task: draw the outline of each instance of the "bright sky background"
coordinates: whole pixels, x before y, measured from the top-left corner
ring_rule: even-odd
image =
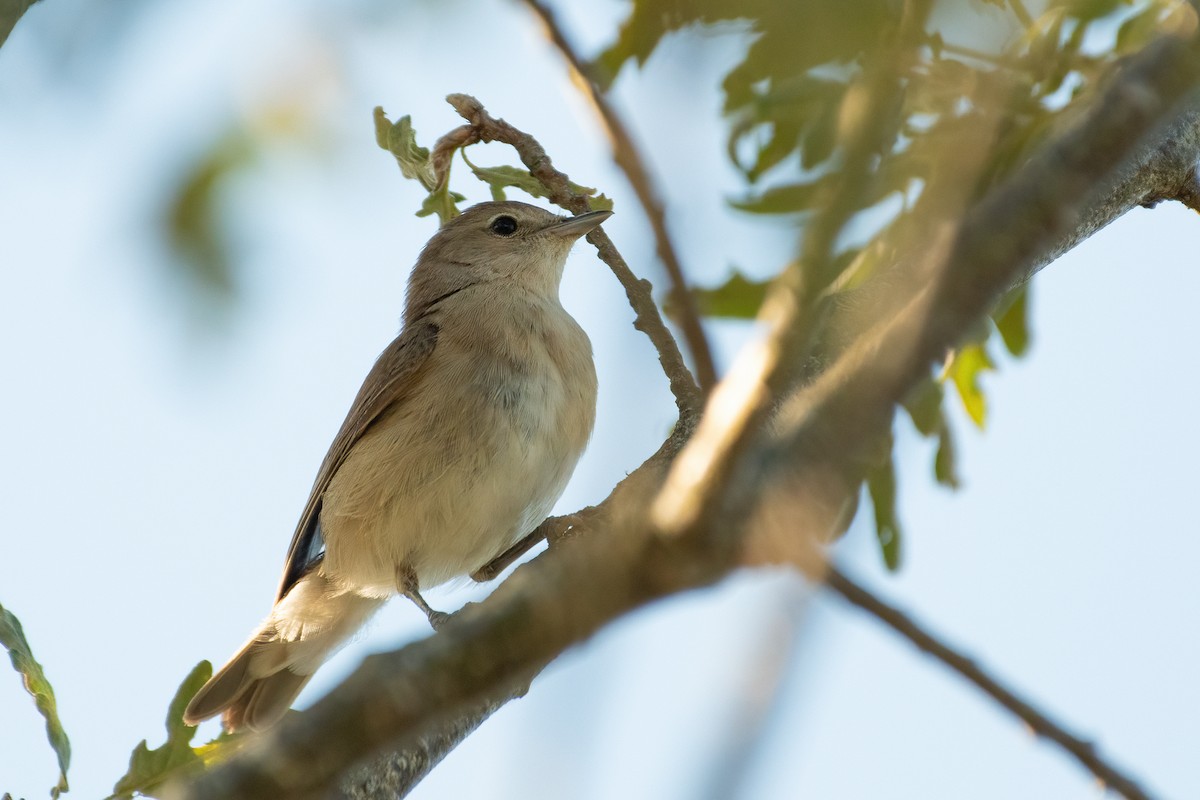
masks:
[[[18,615],[54,686],[74,750],[71,798],[107,795],[139,739],[160,743],[168,698],[198,660],[224,661],[269,608],[288,541],[321,457],[374,357],[396,332],[407,271],[435,223],[412,215],[421,197],[373,142],[371,107],[410,114],[424,143],[458,123],[442,96],[464,90],[541,140],[563,170],[614,197],[618,214],[605,227],[638,271],[661,284],[647,227],[557,60],[520,4],[490,1],[431,4],[260,2],[96,3],[48,0],[32,9],[0,51],[0,336],[5,378],[0,396],[0,496],[5,504],[0,602]],[[868,525],[856,524],[837,551],[846,568],[968,650],[1166,798],[1200,797],[1195,755],[1200,738],[1200,593],[1193,578],[1200,554],[1194,497],[1200,434],[1196,418],[1200,217],[1171,205],[1133,213],[1047,269],[1033,287],[1033,353],[987,378],[992,417],[983,435],[957,417],[965,489],[955,495],[931,486],[929,447],[900,425],[901,509],[908,530],[903,571],[885,574]],[[1101,794],[1091,777],[968,687],[869,619],[786,573],[741,573],[716,588],[659,604],[618,623],[567,655],[440,765],[412,797],[631,798],[1094,798]],[[625,73],[616,96],[636,125],[668,197],[671,227],[696,278],[715,283],[732,265],[772,270],[789,248],[789,235],[724,210],[739,183],[726,164],[716,84],[736,53],[737,39],[702,36],[666,44],[642,73]],[[674,418],[667,387],[615,281],[584,245],[568,264],[563,300],[592,336],[602,386],[594,440],[558,510],[596,501],[658,445]],[[240,289],[227,315],[199,312],[157,232],[171,183],[217,134],[284,103],[301,103],[320,134],[321,149],[284,143],[224,189],[237,243]],[[42,798],[57,773],[38,718],[16,675],[0,671],[0,792]],[[398,601],[317,676],[300,705],[325,693],[365,655],[426,634],[423,616]],[[773,668],[785,674],[761,740],[730,793],[715,786],[742,742],[744,713],[768,691]],[[576,7],[567,21],[587,53],[607,41],[626,6],[606,1]],[[451,609],[488,588],[452,587],[430,593],[434,606]],[[749,332],[742,325],[715,328],[725,365]],[[486,200],[458,166],[456,188]],[[511,160],[494,150],[475,161]]]

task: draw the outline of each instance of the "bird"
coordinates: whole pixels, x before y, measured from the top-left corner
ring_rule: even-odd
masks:
[[[292,539],[272,610],[239,651],[193,696],[182,717],[190,726],[221,713],[226,730],[262,731],[280,720],[319,667],[393,595],[407,596],[438,629],[448,616],[429,607],[420,591],[478,570],[537,527],[559,499],[593,431],[598,383],[589,338],[561,304],[558,292],[567,256],[575,241],[607,220],[612,211],[595,210],[567,218],[527,203],[503,201],[476,204],[445,223],[423,248],[409,277],[401,330],[371,368],[320,468]]]

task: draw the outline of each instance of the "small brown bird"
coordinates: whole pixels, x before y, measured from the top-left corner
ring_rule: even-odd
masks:
[[[522,202],[479,203],[448,223],[425,246],[409,279],[403,329],[373,366],[321,466],[293,538],[272,612],[237,654],[194,696],[183,717],[191,725],[223,712],[226,728],[260,730],[279,720],[320,665],[396,592],[413,599],[436,629],[444,615],[429,608],[419,591],[479,569],[536,527],[560,497],[592,432],[597,386],[589,339],[559,302],[559,284],[571,244],[611,216],[609,211],[594,211],[568,219]]]

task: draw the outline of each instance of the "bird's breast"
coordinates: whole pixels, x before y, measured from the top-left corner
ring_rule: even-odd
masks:
[[[389,590],[395,564],[412,565],[424,587],[477,569],[542,522],[560,496],[590,436],[595,415],[596,379],[589,342],[581,329],[556,303],[496,309],[479,319],[443,319],[431,362],[410,396],[374,425],[355,447],[328,488],[322,522],[326,531],[328,568],[342,571],[342,579],[381,593]]]

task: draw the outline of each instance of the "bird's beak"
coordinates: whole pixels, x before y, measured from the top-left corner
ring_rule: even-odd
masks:
[[[554,235],[573,238],[585,235],[610,217],[613,212],[609,210],[595,210],[549,225],[544,232]]]

